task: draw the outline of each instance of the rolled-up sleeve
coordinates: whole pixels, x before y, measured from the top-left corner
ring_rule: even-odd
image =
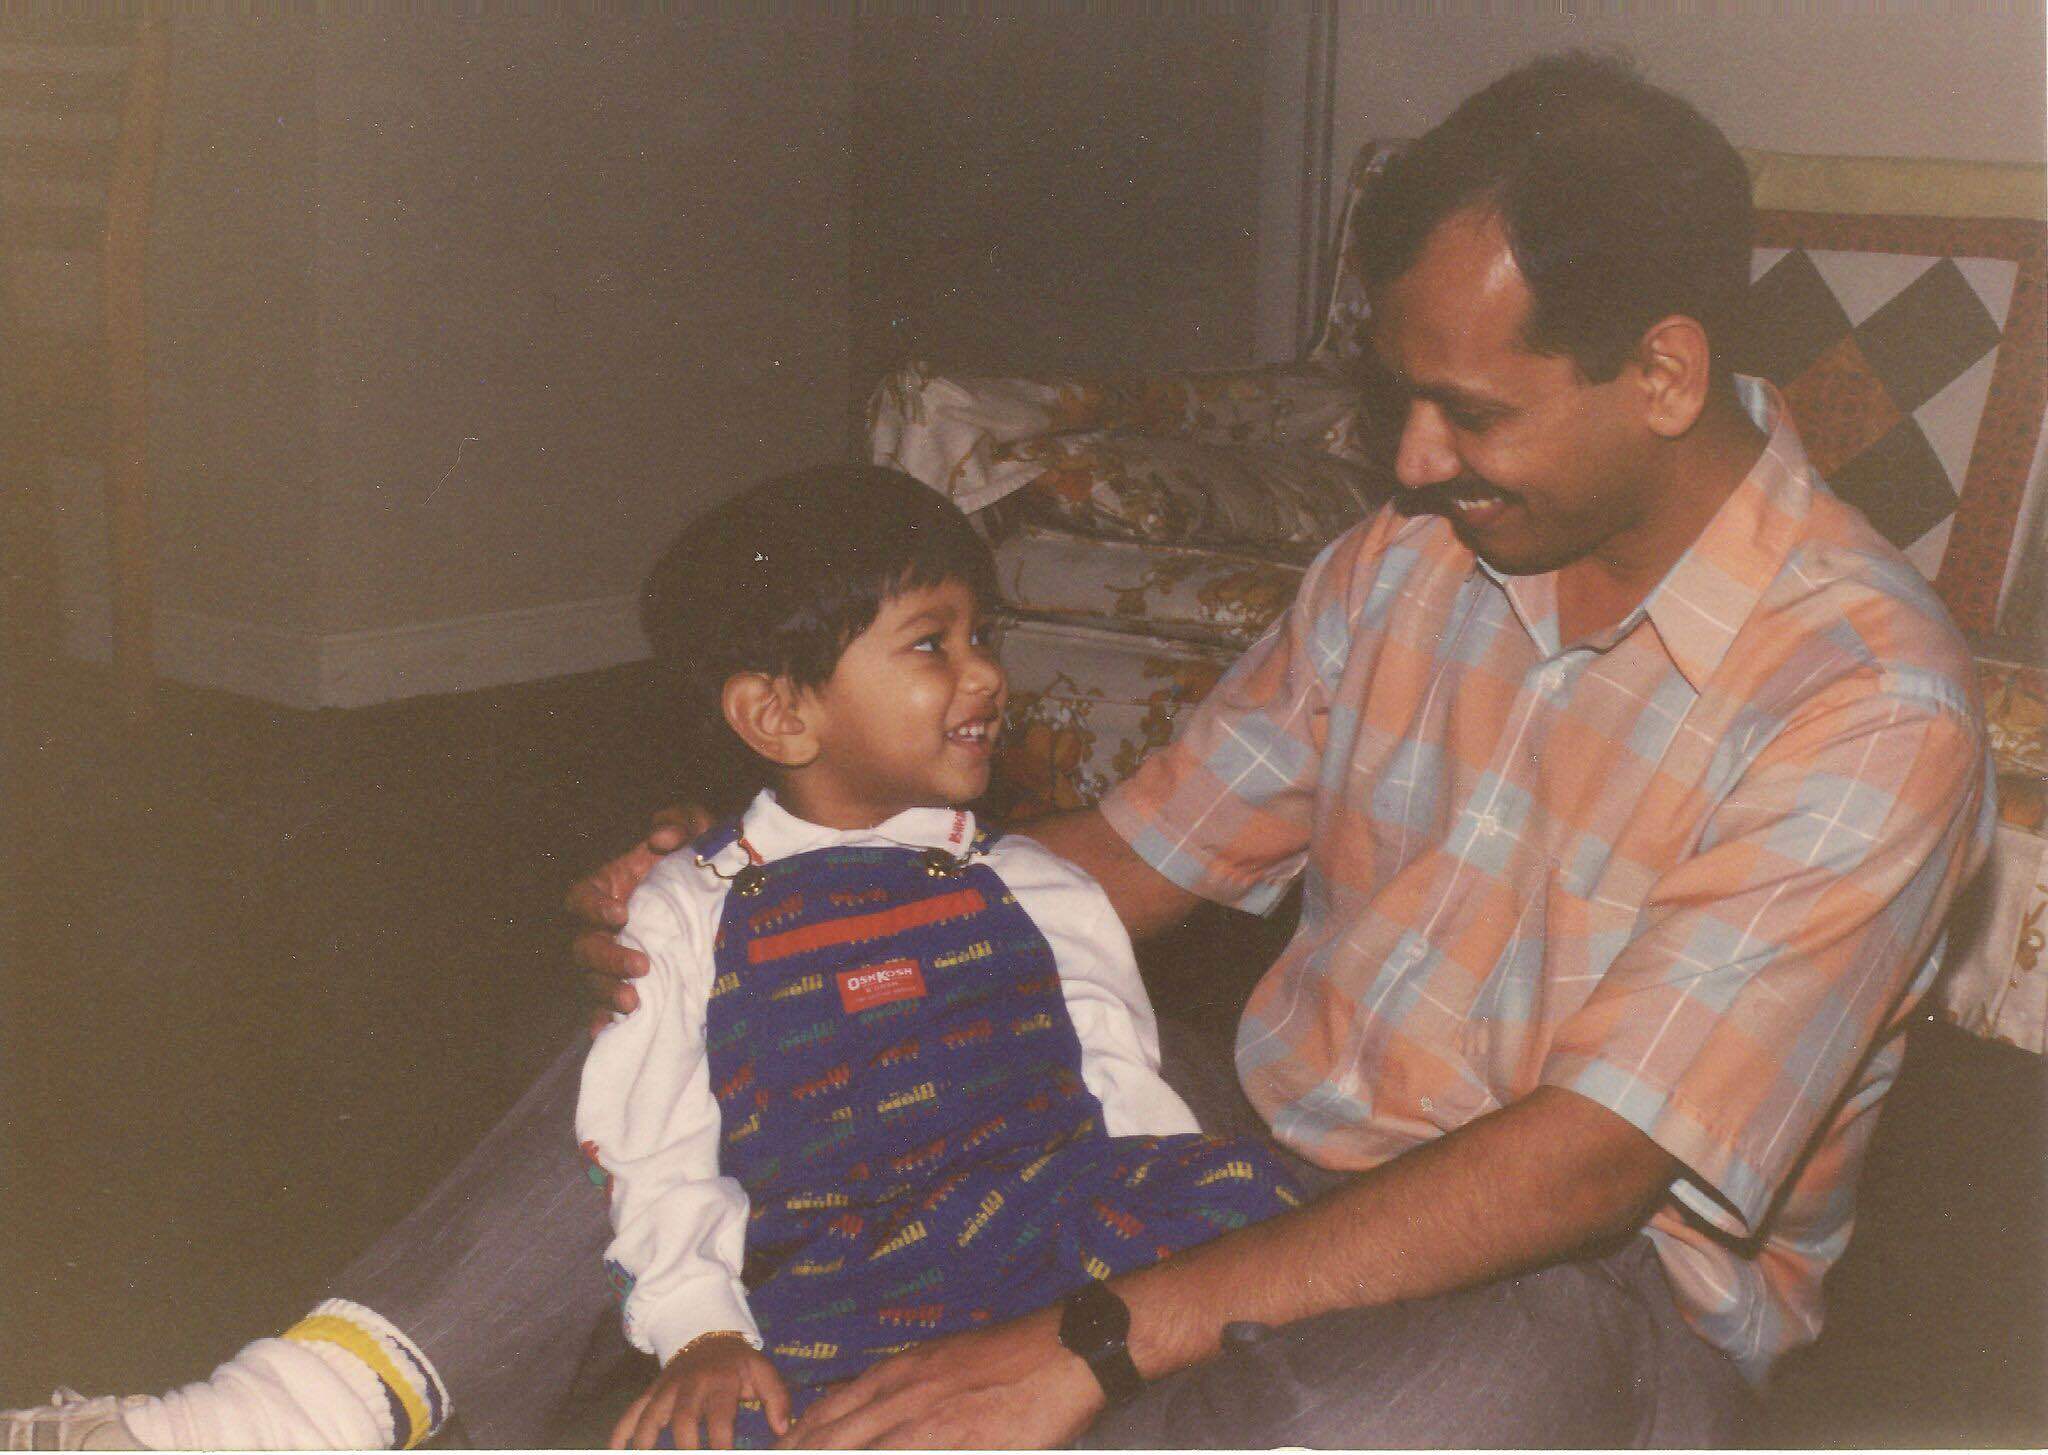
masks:
[[[1193,894],[1244,910],[1263,913],[1277,902],[1306,859],[1334,688],[1355,645],[1356,603],[1350,598],[1374,533],[1362,526],[1329,546],[1308,569],[1294,602],[1185,718],[1173,744],[1149,757],[1136,773],[1103,799],[1100,810],[1111,827],[1155,870]]]

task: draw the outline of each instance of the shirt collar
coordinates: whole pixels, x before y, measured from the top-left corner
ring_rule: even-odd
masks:
[[[1779,390],[1764,380],[1738,376],[1736,385],[1741,404],[1768,440],[1751,470],[1689,548],[1646,599],[1641,608],[1655,626],[1674,663],[1696,691],[1714,674],[1767,586],[1780,573],[1795,544],[1799,526],[1810,510],[1816,480]]]
[[[940,807],[908,809],[869,829],[837,830],[801,819],[780,805],[771,789],[761,791],[745,811],[740,826],[741,837],[764,864],[816,849],[838,846],[940,848],[957,855],[964,852],[976,834],[975,816],[965,810]],[[723,867],[731,861],[733,867],[749,861],[744,847],[736,843],[712,857]]]
[[[1638,607],[1582,644],[1604,652],[1648,618],[1675,666],[1697,692],[1712,677],[1764,590],[1782,568],[1795,542],[1797,527],[1810,508],[1815,483],[1806,454],[1777,388],[1762,379],[1737,376],[1734,383],[1741,406],[1768,439],[1755,464],[1685,553]],[[1502,588],[1526,629],[1546,656],[1558,651],[1555,574],[1507,578],[1480,561],[1477,565]]]

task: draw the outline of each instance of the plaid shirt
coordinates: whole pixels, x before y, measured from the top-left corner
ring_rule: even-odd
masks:
[[[1437,518],[1380,514],[1337,540],[1311,568],[1292,607],[1190,716],[1179,739],[1103,803],[1104,815],[1145,860],[1182,887],[1221,902],[1263,911],[1306,870],[1300,930],[1255,991],[1239,1028],[1237,1063],[1246,1091],[1281,1141],[1327,1167],[1368,1168],[1550,1084],[1619,1113],[1686,1167],[1647,1230],[1693,1326],[1760,1382],[1776,1356],[1819,1332],[1822,1277],[1850,1236],[1855,1178],[1883,1095],[1897,1075],[1907,1014],[1934,975],[1939,926],[1958,886],[1983,859],[1992,829],[1989,769],[1966,649],[1919,574],[1816,480],[1774,390],[1745,379],[1742,397],[1770,440],[1752,472],[1645,602],[1612,628],[1562,648],[1552,576],[1497,577]]]

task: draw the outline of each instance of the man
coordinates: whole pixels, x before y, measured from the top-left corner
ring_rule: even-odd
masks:
[[[1483,90],[1388,168],[1357,237],[1378,361],[1405,403],[1396,464],[1404,498],[1324,551],[1292,607],[1160,752],[1096,810],[1032,824],[1031,833],[1099,878],[1135,937],[1166,928],[1202,897],[1261,911],[1305,875],[1301,927],[1253,993],[1236,1038],[1237,1076],[1275,1139],[1324,1173],[1313,1203],[1018,1322],[917,1347],[819,1401],[794,1436],[821,1445],[1711,1445],[1735,1440],[1775,1359],[1819,1330],[1821,1278],[1848,1240],[1856,1175],[1954,891],[1983,857],[1990,830],[1986,763],[1962,645],[1913,569],[1815,481],[1774,393],[1731,374],[1724,349],[1747,289],[1749,207],[1743,165],[1711,123],[1614,63],[1572,56],[1535,62]],[[477,1438],[530,1434],[589,1341],[604,1228],[596,1200],[565,1191],[571,1061],[336,1291],[403,1329],[439,1370]],[[571,896],[587,918],[610,922],[671,831],[609,867]],[[601,985],[643,968],[596,930],[577,949]]]
[[[1542,60],[1487,88],[1390,166],[1366,210],[1356,248],[1374,310],[1373,351],[1406,403],[1395,468],[1406,498],[1323,553],[1289,612],[1160,753],[1101,806],[1030,830],[1101,879],[1136,936],[1170,925],[1200,897],[1262,910],[1297,873],[1307,876],[1300,931],[1251,996],[1235,1049],[1243,1087],[1279,1142],[1337,1176],[1313,1206],[1114,1283],[1144,1394],[1103,1417],[1109,1378],[1062,1352],[1060,1310],[903,1354],[819,1403],[799,1433],[817,1444],[1148,1444],[1706,1444],[1729,1440],[1776,1357],[1819,1331],[1822,1276],[1848,1239],[1855,1177],[1953,893],[1984,854],[1990,798],[1964,650],[1923,584],[1865,523],[1817,486],[1773,392],[1732,375],[1724,353],[1747,290],[1751,219],[1743,164],[1705,118],[1608,61]],[[1115,1365],[1115,1329],[1087,1345],[1070,1314],[1067,1344]],[[621,965],[586,942],[587,964]]]

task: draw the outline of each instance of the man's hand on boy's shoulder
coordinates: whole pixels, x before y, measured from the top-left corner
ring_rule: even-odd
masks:
[[[565,908],[582,926],[571,942],[572,961],[582,973],[585,998],[594,1006],[593,1029],[601,1026],[612,1012],[629,1013],[638,1006],[638,995],[630,982],[649,971],[647,957],[618,943],[614,933],[625,924],[629,897],[663,856],[676,850],[712,826],[711,815],[701,807],[686,804],[657,811],[648,837],[628,852],[612,860],[573,884],[566,897]]]
[[[780,1441],[778,1448],[1059,1448],[1071,1442],[1101,1412],[1104,1402],[1100,1386],[1086,1364],[1066,1353],[1057,1338],[1059,1310],[1056,1306],[1002,1325],[944,1337],[893,1356],[819,1398]]]

